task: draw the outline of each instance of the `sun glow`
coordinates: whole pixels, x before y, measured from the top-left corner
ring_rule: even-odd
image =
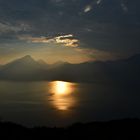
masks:
[[[51,89],[50,87],[50,93],[53,95],[50,97],[53,105],[54,106],[59,110],[67,111],[65,110],[67,110],[75,104],[75,98],[73,97],[74,87],[75,84],[67,82],[59,81],[54,81],[56,82],[51,82],[50,85]]]
[[[55,90],[57,94],[61,94],[62,95],[63,94],[67,94],[68,88],[68,86],[66,82],[57,81],[55,84]]]

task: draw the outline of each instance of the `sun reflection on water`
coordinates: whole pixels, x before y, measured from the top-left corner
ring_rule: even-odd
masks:
[[[73,96],[75,88],[74,83],[59,81],[53,81],[55,82],[51,82],[50,85],[50,92],[52,95],[51,97],[50,95],[51,101],[51,102],[55,108],[58,108],[56,109],[63,111],[61,110],[65,111],[69,109],[74,106],[76,102],[74,96]]]

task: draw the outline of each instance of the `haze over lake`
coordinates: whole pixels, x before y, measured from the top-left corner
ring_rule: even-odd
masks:
[[[128,89],[129,88],[121,85],[106,84],[86,83],[74,83],[61,81],[45,82],[10,82],[0,81],[0,111],[1,109],[0,115],[3,120],[10,121],[22,124],[28,126],[66,126],[72,123],[77,122],[83,122],[107,120],[124,118],[133,117],[140,117],[140,114],[138,106],[140,106],[140,102],[139,101],[140,95],[138,95],[138,89],[132,87]]]

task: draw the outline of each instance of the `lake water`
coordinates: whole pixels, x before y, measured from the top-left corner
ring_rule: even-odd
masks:
[[[76,122],[85,122],[106,120],[123,118],[134,117],[140,117],[140,113],[139,109],[140,105],[140,100],[139,89],[127,86],[121,85],[117,86],[117,85],[104,84],[86,83],[73,83],[61,81],[54,81],[52,82],[0,82],[0,116],[3,120],[10,121],[22,124],[28,126],[66,126]]]

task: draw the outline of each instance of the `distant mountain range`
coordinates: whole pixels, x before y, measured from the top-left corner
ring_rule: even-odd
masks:
[[[109,82],[130,83],[137,84],[139,83],[140,75],[140,54],[137,54],[127,59],[112,61],[100,62],[102,61],[94,62],[88,62],[77,64],[72,64],[65,62],[60,62],[62,61],[52,64],[47,64],[42,60],[36,61],[29,55],[27,55],[23,57],[4,65],[0,65],[0,80],[28,81],[41,80],[62,80],[76,82]]]

